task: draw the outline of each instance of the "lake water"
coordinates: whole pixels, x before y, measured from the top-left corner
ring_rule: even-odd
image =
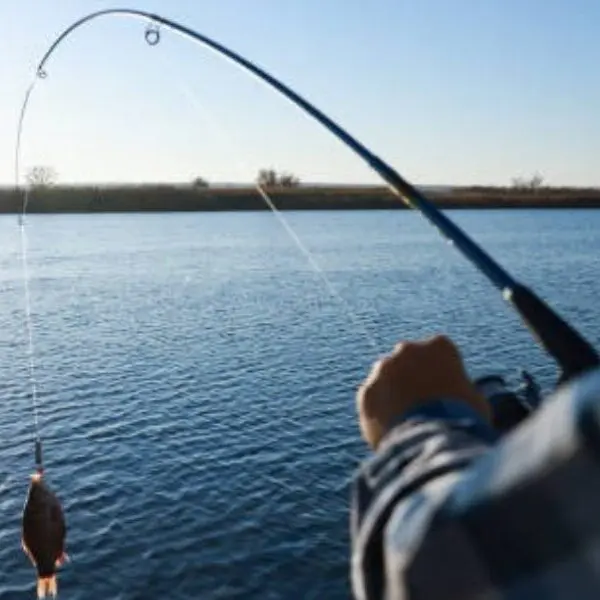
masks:
[[[359,437],[354,414],[354,391],[375,357],[399,340],[445,331],[460,344],[472,375],[490,372],[513,373],[524,365],[550,387],[555,370],[488,282],[414,212],[294,212],[285,215],[327,277],[334,296],[273,216],[267,213],[34,216],[28,217],[32,302],[41,420],[48,478],[63,500],[69,524],[68,544],[72,562],[61,571],[59,586],[67,599],[348,598],[348,518],[350,477],[367,450]],[[451,216],[518,278],[531,285],[596,343],[600,342],[600,211],[538,211],[450,211]],[[19,547],[20,514],[33,464],[32,431],[17,217],[0,217],[0,599],[33,598],[34,575]]]

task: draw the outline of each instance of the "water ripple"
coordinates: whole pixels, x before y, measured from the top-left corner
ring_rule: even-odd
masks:
[[[399,339],[445,331],[458,340],[472,374],[527,366],[549,386],[555,371],[497,295],[468,264],[446,248],[418,217],[409,213],[289,213],[289,218],[352,310],[352,317],[326,292],[289,241],[265,214],[32,216],[30,238],[33,280],[31,284],[41,416],[49,480],[62,498],[68,518],[71,562],[60,575],[60,587],[67,598],[164,598],[326,598],[348,598],[348,514],[350,477],[365,452],[355,421],[353,392],[375,358],[369,340],[353,324],[358,318],[384,353]],[[570,317],[594,342],[600,342],[597,308],[600,235],[600,212],[461,211],[454,216],[499,259]],[[23,324],[18,240],[12,220],[0,219],[0,300],[0,380],[4,392],[0,418],[0,553],[5,575],[0,581],[0,600],[32,596],[35,577],[19,548],[19,520],[32,466],[32,427]]]

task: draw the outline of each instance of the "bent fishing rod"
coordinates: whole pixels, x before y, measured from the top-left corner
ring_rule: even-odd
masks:
[[[133,17],[149,21],[145,34],[146,41],[151,45],[156,45],[160,39],[159,27],[163,26],[212,50],[234,63],[274,89],[317,121],[368,164],[406,205],[418,211],[488,279],[502,294],[504,298],[517,312],[535,339],[556,362],[560,371],[559,383],[564,383],[581,374],[600,365],[600,358],[589,342],[531,290],[516,280],[451,220],[426,198],[424,194],[406,180],[394,169],[357,140],[329,117],[282,82],[249,60],[210,38],[186,26],[156,14],[134,9],[107,9],[91,13],[77,21],[63,31],[50,46],[40,62],[37,71],[37,77],[46,77],[46,64],[56,49],[72,32],[88,22],[100,17],[112,15]]]

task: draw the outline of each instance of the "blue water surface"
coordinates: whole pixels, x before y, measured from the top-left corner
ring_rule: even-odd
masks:
[[[318,274],[271,213],[30,216],[27,221],[36,370],[48,478],[63,500],[69,524],[68,546],[72,561],[60,574],[60,590],[66,599],[301,598],[348,599],[349,495],[352,472],[367,454],[356,425],[353,394],[374,359],[401,339],[446,332],[459,343],[472,375],[498,371],[509,375],[524,365],[550,387],[556,372],[494,288],[414,212],[295,212],[284,214],[323,272]],[[449,211],[452,216],[518,278],[531,285],[596,343],[600,342],[600,211]],[[33,598],[34,575],[19,547],[20,515],[33,462],[31,405],[18,225],[14,215],[0,217],[0,599]]]

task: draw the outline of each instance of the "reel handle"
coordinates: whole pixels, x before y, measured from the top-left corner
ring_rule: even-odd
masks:
[[[486,398],[492,407],[492,424],[497,431],[502,434],[507,433],[522,422],[539,407],[542,401],[541,388],[534,379],[526,370],[521,371],[522,385],[515,390],[510,389],[502,376],[494,374],[478,378],[473,382],[478,392]]]

